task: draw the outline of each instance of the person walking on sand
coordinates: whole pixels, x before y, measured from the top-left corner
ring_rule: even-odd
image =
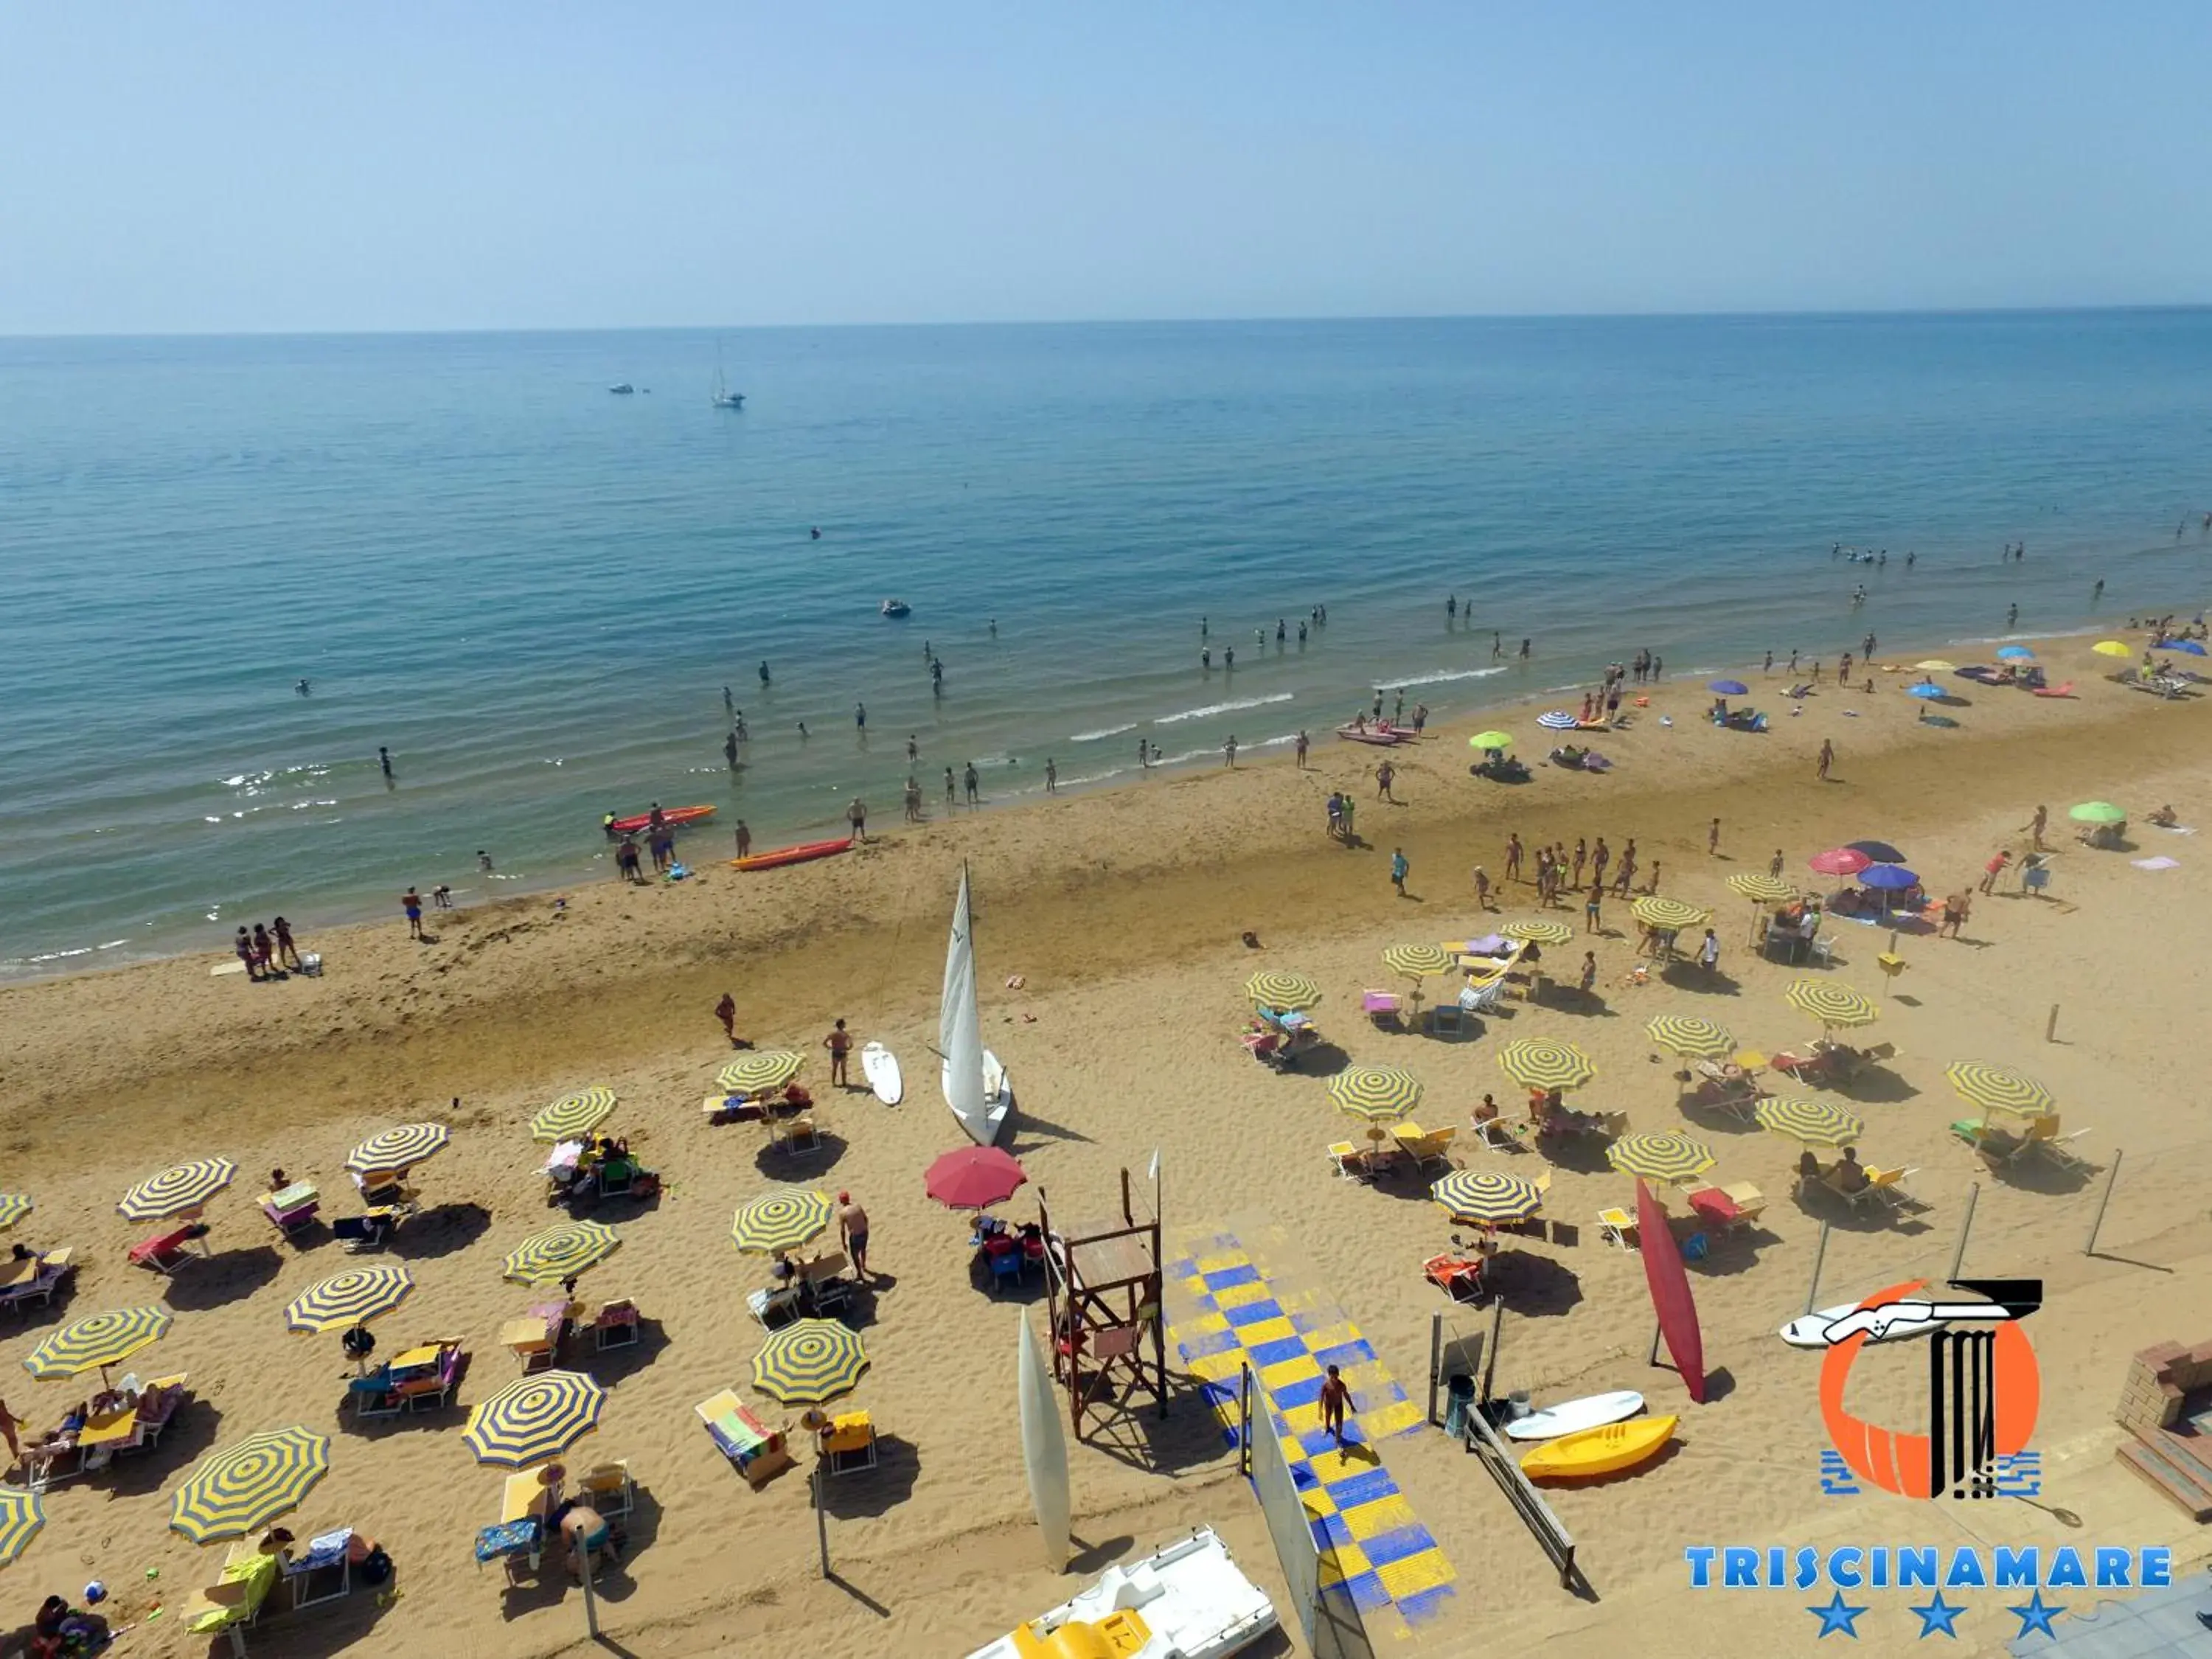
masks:
[[[822,1042],[830,1056],[830,1079],[832,1085],[840,1088],[850,1089],[848,1068],[852,1039],[848,1030],[845,1018],[836,1018],[832,1030]]]
[[[2029,825],[2023,827],[2032,836],[2032,849],[2039,852],[2046,850],[2045,835],[2048,822],[2048,810],[2046,805],[2039,804]]]
[[[726,991],[720,997],[714,1007],[715,1017],[721,1024],[732,1048],[738,1047],[734,1028],[737,1006],[732,994]]]
[[[1341,1451],[1346,1443],[1345,1432],[1346,1412],[1351,1401],[1351,1391],[1341,1378],[1339,1365],[1333,1364],[1328,1366],[1319,1396],[1323,1430],[1333,1434],[1336,1447]]]
[[[1708,851],[1710,856],[1717,856],[1721,834],[1721,820],[1716,816],[1711,822],[1708,836]]]
[[[1598,880],[1590,885],[1585,900],[1585,933],[1602,933],[1601,909],[1605,891],[1602,882]]]
[[[752,839],[749,826],[744,819],[738,819],[734,827],[734,836],[737,855],[740,859],[750,856]]]
[[[864,1207],[853,1200],[848,1191],[839,1191],[837,1218],[842,1241],[853,1265],[856,1278],[863,1283],[871,1282],[872,1275],[867,1263],[870,1234],[869,1218]]]
[[[1612,885],[1614,896],[1626,897],[1630,894],[1636,868],[1635,846],[1632,840],[1621,854]]]
[[[1702,968],[1709,976],[1717,973],[1720,953],[1720,949],[1714,929],[1709,927],[1705,931],[1698,951],[1698,959]]]
[[[1771,878],[1779,879],[1782,874],[1784,864],[1784,856],[1783,849],[1776,848],[1770,860],[1768,873]]]
[[[1826,781],[1830,779],[1834,754],[1832,741],[1824,738],[1818,757],[1816,777],[1820,781]]]
[[[1841,659],[1838,675],[1838,685],[1847,686],[1854,659],[1851,653],[1845,650]]]
[[[1595,882],[1602,886],[1613,854],[1604,837],[1601,836],[1596,838],[1592,857],[1592,877]]]
[[[1948,936],[1958,937],[1966,916],[1968,901],[1965,894],[1948,895],[1943,902],[1942,916],[1938,930],[1938,937]]]
[[[1660,882],[1661,861],[1655,859],[1651,864],[1650,872],[1642,891],[1646,896],[1655,895],[1658,892]]]
[[[234,950],[244,967],[250,981],[258,982],[262,977],[252,941],[246,927],[237,927],[234,943]],[[419,922],[416,930],[419,933]]]
[[[1296,763],[1298,769],[1305,769],[1307,766],[1310,741],[1307,732],[1302,728],[1297,733],[1295,742]]]
[[[275,947],[264,925],[258,922],[252,927],[254,955],[264,977],[273,976],[275,972]]]
[[[1597,961],[1594,951],[1586,951],[1583,963],[1578,987],[1581,993],[1586,996],[1591,994],[1595,987],[1598,973]]]
[[[1395,775],[1395,767],[1387,760],[1380,763],[1376,769],[1376,774],[1378,787],[1378,799],[1395,803],[1392,788]]]
[[[1479,909],[1486,912],[1496,909],[1492,899],[1492,884],[1483,866],[1478,866],[1474,867],[1473,877]]]
[[[1504,866],[1504,879],[1517,880],[1521,879],[1522,850],[1516,831],[1509,835]]]
[[[286,969],[299,969],[303,968],[289,922],[283,915],[277,915],[270,925],[276,945],[278,959]]]
[[[1390,868],[1390,880],[1399,897],[1407,897],[1405,884],[1410,868],[1409,862],[1400,848],[1394,850]]]
[[[422,938],[422,905],[421,896],[415,886],[411,885],[403,894],[401,901],[408,921],[410,939],[420,941]]]
[[[1998,879],[2010,864],[2011,857],[2008,850],[2001,849],[1985,864],[1984,873],[1979,884],[1979,891],[1985,895],[1992,894]]]
[[[864,843],[866,840],[865,830],[866,810],[864,800],[856,796],[848,804],[846,814],[853,838],[855,842]]]
[[[954,770],[949,764],[945,769],[945,791],[948,813],[957,805],[957,788]]]

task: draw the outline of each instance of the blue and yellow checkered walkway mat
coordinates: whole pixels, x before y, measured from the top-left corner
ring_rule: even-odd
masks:
[[[1425,1425],[1425,1411],[1393,1377],[1340,1307],[1313,1291],[1281,1285],[1236,1236],[1221,1232],[1167,1264],[1177,1317],[1168,1332],[1189,1372],[1200,1379],[1232,1446],[1237,1439],[1241,1372],[1248,1362],[1280,1437],[1321,1553],[1323,1592],[1346,1599],[1371,1640],[1407,1638],[1444,1611],[1455,1594],[1455,1573],[1430,1530],[1420,1522],[1381,1459],[1377,1443]],[[1322,1427],[1319,1398],[1326,1367],[1333,1363],[1353,1391],[1344,1452]]]

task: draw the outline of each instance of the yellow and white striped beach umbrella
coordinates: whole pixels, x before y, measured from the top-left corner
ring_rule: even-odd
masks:
[[[480,1462],[518,1468],[557,1455],[598,1425],[605,1401],[605,1389],[591,1376],[571,1370],[550,1370],[513,1381],[471,1408],[462,1438]]]
[[[1401,1068],[1386,1066],[1352,1066],[1331,1079],[1326,1090],[1329,1099],[1337,1109],[1374,1126],[1399,1121],[1418,1108],[1423,1097],[1423,1085],[1418,1079]]]
[[[595,1221],[578,1220],[549,1229],[528,1238],[504,1259],[503,1278],[531,1285],[553,1285],[586,1270],[608,1257],[621,1243],[613,1229]]]
[[[1951,672],[1955,671],[1956,665],[1947,659],[1929,659],[1915,663],[1914,666],[1917,670],[1927,673]]]
[[[376,1263],[352,1268],[313,1285],[294,1299],[286,1310],[287,1328],[296,1332],[321,1332],[355,1326],[396,1308],[411,1291],[414,1282],[408,1267],[398,1263]]]
[[[617,1099],[612,1089],[605,1086],[593,1086],[570,1093],[540,1109],[529,1121],[532,1138],[539,1142],[552,1143],[584,1137],[613,1111]]]
[[[33,1208],[33,1201],[28,1195],[19,1194],[0,1194],[0,1231],[11,1227],[28,1215]]]
[[[46,1336],[23,1362],[32,1376],[42,1380],[64,1378],[118,1363],[159,1340],[168,1330],[172,1317],[167,1310],[156,1307],[141,1307],[108,1311],[82,1318]]]
[[[203,1459],[177,1489],[173,1502],[171,1528],[201,1544],[257,1532],[298,1505],[328,1469],[330,1440],[304,1427],[293,1426],[252,1435]]]
[[[18,1559],[45,1524],[42,1495],[36,1491],[0,1485],[0,1566],[9,1565]]]
[[[1800,1097],[1776,1097],[1759,1100],[1754,1110],[1759,1126],[1808,1146],[1835,1147],[1857,1144],[1864,1133],[1864,1122],[1855,1114],[1827,1102]]]
[[[1272,969],[1256,973],[1246,982],[1245,994],[1256,1005],[1271,1009],[1290,1011],[1311,1009],[1323,998],[1322,989],[1315,981],[1303,974]]]
[[[1688,1179],[1708,1171],[1717,1161],[1711,1149],[1700,1142],[1671,1131],[1623,1135],[1608,1145],[1607,1161],[1616,1170],[1659,1182],[1673,1182]]]
[[[1798,979],[1787,988],[1786,1000],[1791,1006],[1820,1021],[1826,1027],[1849,1029],[1873,1024],[1880,1017],[1879,1006],[1862,994],[1844,986],[1828,984],[1808,979]]]
[[[1571,929],[1564,923],[1547,918],[1527,918],[1504,923],[1497,930],[1504,937],[1523,942],[1550,945],[1560,945],[1571,943],[1574,937]]]
[[[1498,1064],[1510,1079],[1524,1088],[1563,1091],[1585,1085],[1595,1077],[1595,1066],[1588,1055],[1574,1044],[1546,1038],[1518,1038],[1505,1043],[1498,1053]]]
[[[450,1132],[446,1126],[429,1121],[401,1126],[374,1134],[352,1149],[345,1165],[349,1171],[362,1175],[402,1173],[428,1158],[448,1145]]]
[[[1710,920],[1710,911],[1677,899],[1659,896],[1650,896],[1636,899],[1631,911],[1638,921],[1654,929],[1674,932],[1705,925]]]
[[[1393,945],[1381,953],[1384,965],[1392,971],[1417,979],[1447,973],[1455,966],[1454,958],[1437,945],[1408,943]]]
[[[1542,1206],[1544,1193],[1532,1182],[1502,1172],[1486,1170],[1455,1170],[1440,1177],[1432,1184],[1431,1197],[1455,1219],[1488,1227],[1520,1221],[1535,1213]]]
[[[769,1335],[752,1364],[752,1386],[785,1405],[819,1405],[854,1389],[870,1363],[860,1337],[841,1322],[819,1319],[800,1319]]]
[[[1959,1096],[1983,1109],[2008,1112],[2024,1117],[2043,1116],[2056,1110],[2058,1103],[2048,1090],[2036,1080],[2008,1068],[1978,1061],[1956,1061],[1948,1067],[1946,1076]]]
[[[143,1221],[169,1218],[198,1211],[229,1184],[236,1174],[235,1162],[225,1158],[209,1158],[184,1163],[132,1186],[118,1206],[118,1212],[128,1219]]]
[[[737,1208],[732,1229],[732,1238],[741,1251],[762,1254],[799,1248],[816,1238],[828,1227],[836,1212],[830,1200],[820,1192],[786,1187],[758,1197]]]
[[[1682,1057],[1715,1059],[1733,1053],[1736,1044],[1731,1034],[1715,1022],[1698,1017],[1663,1015],[1649,1021],[1646,1032],[1653,1042]]]
[[[1739,895],[1757,903],[1766,904],[1787,903],[1798,896],[1797,890],[1790,884],[1774,876],[1755,873],[1743,873],[1729,877],[1727,885]]]
[[[805,1064],[805,1056],[787,1050],[762,1050],[741,1055],[726,1065],[718,1074],[718,1083],[726,1093],[750,1096],[785,1087],[799,1074]]]

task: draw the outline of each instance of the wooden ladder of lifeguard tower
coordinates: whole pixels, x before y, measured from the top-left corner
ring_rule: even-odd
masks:
[[[1055,1380],[1066,1390],[1072,1429],[1081,1442],[1091,1414],[1126,1412],[1133,1402],[1149,1396],[1163,1419],[1167,1413],[1160,1218],[1139,1221],[1133,1212],[1129,1172],[1120,1171],[1121,1220],[1082,1224],[1055,1232],[1044,1190],[1038,1189],[1040,1224],[1045,1237],[1048,1306]]]

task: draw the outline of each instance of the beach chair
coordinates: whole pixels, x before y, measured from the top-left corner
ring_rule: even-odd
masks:
[[[1403,1000],[1398,994],[1388,991],[1370,989],[1363,992],[1362,1010],[1377,1029],[1402,1029]]]
[[[2085,1128],[2062,1134],[2057,1133],[2057,1121],[2053,1119],[2053,1133],[2034,1143],[2042,1154],[2063,1168],[2073,1170],[2087,1170],[2089,1162],[2074,1151],[2071,1144],[2086,1136],[2091,1130]]]
[[[1401,1131],[1396,1138],[1401,1151],[1414,1162],[1417,1171],[1425,1170],[1432,1164],[1441,1164],[1449,1170],[1454,1164],[1450,1150],[1455,1139],[1456,1127],[1449,1126],[1431,1132],[1420,1132],[1416,1126],[1406,1126],[1411,1133]]]
[[[315,1222],[319,1207],[319,1194],[307,1183],[297,1183],[281,1193],[264,1193],[258,1201],[264,1214],[283,1237],[290,1242]]]
[[[1821,1186],[1834,1195],[1844,1199],[1850,1208],[1856,1209],[1869,1197],[1875,1171],[1864,1166],[1859,1166],[1860,1184],[1855,1187],[1845,1185],[1844,1164],[1840,1160],[1823,1170],[1819,1179]]]
[[[788,1119],[782,1126],[777,1143],[781,1152],[794,1155],[817,1150],[820,1143],[815,1122],[809,1115]]]
[[[498,1339],[520,1362],[525,1375],[555,1366],[568,1323],[566,1304],[536,1305],[501,1326]]]
[[[1481,1257],[1447,1253],[1429,1258],[1423,1265],[1424,1278],[1438,1287],[1453,1303],[1478,1304],[1486,1293],[1485,1273],[1486,1263]]]
[[[1458,1007],[1467,1014],[1495,1014],[1501,1009],[1508,987],[1506,975],[1502,971],[1489,977],[1472,980],[1462,988],[1456,1000]]]
[[[1528,1127],[1524,1123],[1509,1121],[1502,1115],[1492,1118],[1470,1120],[1476,1139],[1486,1149],[1492,1151],[1525,1151],[1525,1143],[1522,1138]]]
[[[1597,1217],[1601,1242],[1620,1248],[1631,1254],[1640,1254],[1636,1220],[1625,1211],[1616,1207],[1601,1211]]]
[[[193,1234],[193,1226],[186,1225],[130,1247],[127,1258],[132,1265],[149,1268],[167,1278],[194,1258],[197,1254],[189,1248]]]
[[[116,1449],[119,1454],[154,1449],[167,1427],[174,1422],[190,1397],[185,1373],[154,1379],[139,1389],[139,1401],[131,1437]]]
[[[1334,1173],[1340,1177],[1364,1182],[1372,1178],[1363,1148],[1351,1142],[1338,1142],[1328,1146],[1327,1155]]]
[[[347,1253],[374,1253],[384,1249],[407,1212],[397,1206],[374,1208],[359,1217],[341,1218],[331,1224],[331,1233]]]
[[[524,1563],[533,1573],[540,1565],[550,1519],[561,1498],[561,1481],[545,1477],[556,1466],[547,1463],[509,1475],[503,1483],[499,1522],[477,1531],[474,1552],[479,1569],[490,1561],[501,1561],[509,1583],[517,1582],[517,1563]]]
[[[365,1204],[373,1211],[381,1209],[407,1209],[414,1207],[416,1194],[405,1183],[404,1176],[397,1172],[381,1172],[365,1176],[356,1173],[353,1178]]]
[[[986,1257],[990,1273],[992,1288],[994,1293],[1002,1285],[1019,1287],[1023,1269],[1023,1256],[1018,1243],[1007,1238],[1005,1249],[990,1252]]]
[[[634,1300],[624,1297],[602,1304],[592,1323],[595,1349],[599,1351],[636,1345],[640,1338],[640,1314]]]
[[[629,1516],[635,1506],[635,1486],[627,1460],[619,1460],[599,1465],[580,1475],[576,1482],[576,1495],[603,1517],[611,1520]]]
[[[877,1436],[869,1413],[864,1410],[840,1414],[832,1419],[819,1437],[820,1455],[830,1475],[838,1476],[874,1468],[878,1463]]]
[[[240,1659],[246,1653],[241,1629],[256,1622],[282,1574],[278,1557],[255,1549],[242,1553],[234,1551],[216,1583],[196,1591],[185,1601],[179,1617],[188,1634],[198,1636],[227,1635],[231,1653]]]
[[[1905,1174],[1902,1169],[1882,1170],[1869,1168],[1866,1170],[1866,1182],[1862,1188],[1844,1194],[1851,1209],[1855,1211],[1863,1206],[1887,1205],[1893,1202],[1891,1194],[1899,1186]]]
[[[1458,1000],[1438,1000],[1429,1011],[1429,1028],[1432,1035],[1463,1035],[1466,1030],[1465,1010]]]
[[[65,1248],[40,1253],[31,1260],[29,1275],[0,1288],[0,1311],[23,1311],[34,1305],[49,1305],[55,1293],[76,1270],[72,1249]]]
[[[726,1389],[695,1406],[695,1412],[718,1448],[756,1492],[778,1474],[793,1466],[782,1432],[770,1430],[738,1400],[734,1392]]]
[[[443,1339],[394,1357],[390,1364],[391,1389],[399,1408],[410,1412],[441,1409],[449,1405],[467,1357],[459,1339]]]

